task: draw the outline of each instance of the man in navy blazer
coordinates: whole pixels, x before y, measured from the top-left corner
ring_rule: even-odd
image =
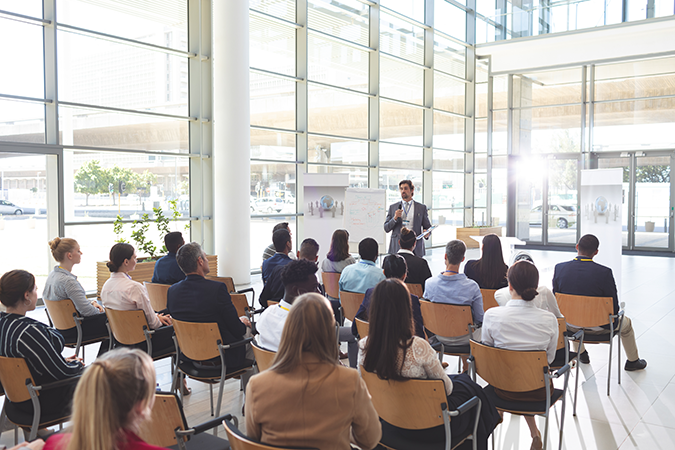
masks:
[[[384,229],[386,233],[391,232],[389,251],[390,254],[396,254],[399,249],[399,240],[402,226],[411,229],[419,236],[425,230],[431,227],[426,205],[415,201],[412,198],[414,194],[414,186],[411,180],[402,180],[399,184],[399,188],[402,200],[391,205],[384,223]],[[425,255],[425,247],[421,241],[415,247],[414,254],[421,257]]]
[[[168,291],[167,308],[172,317],[181,321],[201,323],[217,323],[224,344],[229,344],[242,340],[250,327],[250,321],[245,317],[239,318],[230,296],[224,283],[204,278],[209,272],[208,262],[205,253],[198,243],[192,242],[181,247],[178,251],[176,259],[180,267],[188,275],[185,279],[171,286]],[[226,351],[225,356],[228,372],[244,366],[247,355],[247,349],[244,345]]]
[[[619,313],[619,305],[616,285],[611,268],[603,266],[594,262],[593,257],[598,254],[599,241],[595,235],[588,234],[581,237],[576,247],[579,255],[571,261],[557,264],[555,268],[553,280],[553,291],[566,294],[599,297],[613,297],[614,314]],[[639,358],[634,332],[630,318],[624,316],[621,334],[621,339],[627,358],[625,369],[630,371],[644,369],[647,364],[645,360]],[[605,326],[597,329],[586,329],[586,334],[606,334],[610,324]],[[590,359],[586,350],[582,348],[580,358],[581,362],[588,364]],[[576,331],[577,327],[569,327]]]

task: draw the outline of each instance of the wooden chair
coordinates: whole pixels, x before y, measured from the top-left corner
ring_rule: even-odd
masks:
[[[470,340],[471,351],[470,364],[474,381],[477,374],[490,385],[484,388],[485,394],[492,400],[498,410],[520,415],[545,415],[545,423],[543,445],[545,450],[547,445],[549,416],[550,407],[562,398],[562,408],[560,420],[559,441],[559,450],[562,446],[567,390],[570,366],[566,364],[555,373],[550,375],[546,351],[518,351],[495,348]],[[514,392],[526,392],[543,388],[546,392],[546,400],[538,401],[507,401],[498,396],[495,392],[495,388],[505,391]],[[564,386],[563,390],[555,389],[552,394],[550,388],[553,379],[558,378],[564,374]]]
[[[276,450],[280,449],[289,450],[319,450],[315,448],[303,447],[291,447],[285,446],[281,447],[264,444],[253,440],[242,433],[237,427],[237,422],[236,417],[232,416],[230,419],[223,420],[223,425],[226,430],[231,448],[233,450]],[[234,420],[234,424],[230,422]]]
[[[238,315],[242,316],[247,316],[253,323],[254,319],[254,313],[256,313],[253,306],[255,301],[255,292],[253,288],[248,288],[237,291],[232,277],[207,276],[204,278],[211,280],[221,282],[225,284],[228,292],[231,296],[233,302],[239,314],[240,309],[245,312]],[[252,299],[250,305],[245,294],[249,292],[252,292]],[[237,302],[235,304],[235,295],[237,295]],[[245,310],[243,308],[245,302]]]
[[[369,322],[364,321],[358,318],[355,318],[358,333],[360,338],[363,338],[368,336],[369,332]]]
[[[326,295],[336,299],[340,298],[339,279],[342,273],[330,272],[322,272],[322,280],[324,287]]]
[[[16,358],[0,357],[0,382],[4,389],[6,397],[9,401],[5,403],[4,411],[11,422],[29,433],[29,440],[34,440],[37,436],[38,429],[64,423],[70,420],[70,402],[64,403],[58,411],[43,412],[41,408],[39,393],[54,389],[74,389],[74,385],[79,381],[79,376],[40,385],[36,384],[28,368],[26,361],[22,358]],[[16,403],[31,401],[33,409],[33,415],[28,414],[16,408]]]
[[[271,367],[276,356],[276,352],[262,348],[254,340],[251,343],[256,362],[259,372],[266,370]]]
[[[624,311],[620,311],[615,316],[613,305],[613,299],[609,297],[593,297],[556,293],[556,297],[560,311],[568,323],[580,328],[584,331],[588,328],[601,326],[609,324],[610,328],[606,334],[594,334],[584,333],[581,344],[609,344],[609,354],[607,384],[607,395],[610,396],[610,388],[612,359],[613,337],[617,335],[618,341],[617,346],[618,384],[621,384],[621,333]],[[618,319],[618,328],[614,328],[614,319]]]
[[[344,318],[345,318],[353,322],[357,312],[363,300],[365,294],[361,293],[356,293],[341,291],[339,293],[340,302],[343,310]]]
[[[272,300],[268,301],[268,309],[271,306],[277,305],[280,303],[277,301],[270,301]]]
[[[79,349],[85,345],[103,341],[107,338],[106,336],[89,339],[83,341],[83,333],[81,325],[84,320],[77,311],[71,299],[52,301],[43,299],[51,320],[57,330],[67,330],[75,327],[77,330],[77,338],[76,342],[66,342],[65,346],[71,348],[75,348],[75,355],[79,357]],[[83,350],[83,361],[85,355]]]
[[[446,393],[443,381],[439,380],[424,380],[412,379],[403,381],[385,380],[379,378],[376,374],[368,372],[361,365],[361,375],[365,382],[372,399],[373,404],[382,422],[382,436],[380,444],[390,449],[405,449],[412,448],[424,450],[440,448],[439,443],[413,441],[407,436],[402,436],[399,429],[414,430],[422,430],[442,425],[445,427],[445,449],[449,450],[460,445],[467,439],[473,439],[473,450],[477,449],[477,441],[473,438],[476,434],[482,405],[480,399],[474,396],[454,411],[448,411]],[[472,435],[464,436],[452,436],[450,425],[451,418],[464,414],[475,408],[475,416]]]
[[[210,280],[217,281],[221,282],[225,284],[229,293],[234,292],[236,292],[234,282],[232,277],[207,276],[205,278]]]
[[[113,336],[117,342],[125,346],[136,347],[144,342],[147,344],[147,353],[155,360],[175,355],[174,349],[170,348],[153,350],[152,336],[157,330],[151,330],[148,324],[143,310],[117,310],[110,308],[106,308],[106,314],[108,318],[108,326],[110,337],[110,349],[112,349],[113,343]]]
[[[423,288],[421,284],[411,283],[405,283],[408,289],[411,294],[421,298],[423,297]]]
[[[224,384],[227,379],[239,376],[251,369],[254,361],[246,360],[242,367],[228,369],[225,358],[225,350],[242,346],[252,341],[252,338],[247,338],[231,344],[224,345],[217,323],[204,323],[186,322],[173,319],[173,323],[175,334],[176,352],[178,364],[174,374],[173,389],[183,385],[184,376],[209,384],[210,392],[211,415],[214,416],[213,401],[213,384],[219,383],[219,391],[216,415],[220,414]],[[204,361],[220,357],[221,365],[207,368],[196,368],[191,361],[181,361],[181,354],[193,361]],[[182,388],[181,391],[181,402],[182,400]]]
[[[236,309],[238,317],[246,317],[250,319],[252,318],[251,307],[249,306],[247,298],[245,294],[231,293],[231,300]]]
[[[495,294],[497,290],[489,289],[480,289],[482,295],[483,301],[483,310],[486,311],[493,307],[498,307],[499,305],[495,299]]]
[[[474,328],[471,307],[467,305],[454,305],[443,303],[435,303],[420,298],[420,308],[425,328],[438,336],[448,338],[465,336],[473,332]],[[470,349],[469,344],[453,346],[447,346],[440,342],[433,347],[440,347],[439,359],[442,360],[444,354],[467,358],[470,354]]]
[[[144,282],[152,307],[155,312],[159,312],[165,310],[167,307],[167,296],[168,290],[172,285]]]
[[[182,403],[175,394],[167,392],[157,392],[155,396],[155,402],[149,419],[140,422],[138,436],[148,444],[160,447],[176,448],[182,450],[196,450],[200,449],[219,450],[228,450],[230,446],[227,440],[204,432],[219,426],[223,420],[231,418],[230,413],[193,427],[189,427],[184,414]]]

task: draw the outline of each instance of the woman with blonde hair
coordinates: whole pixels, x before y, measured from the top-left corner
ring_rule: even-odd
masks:
[[[334,319],[328,301],[320,294],[308,293],[296,298],[285,322],[278,352],[271,368],[251,378],[246,389],[245,417],[247,435],[266,444],[281,446],[299,446],[320,448],[324,450],[346,450],[350,448],[350,435],[354,443],[365,450],[375,448],[381,436],[380,422],[364,383],[357,371],[338,364],[338,350]]]
[[[84,289],[72,272],[74,264],[80,264],[82,253],[80,247],[75,239],[56,237],[48,243],[54,258],[58,263],[48,277],[43,292],[43,299],[52,301],[71,300],[79,314],[84,319],[81,324],[83,342],[94,339],[108,336],[106,324],[107,320],[104,309],[95,299],[91,300],[87,299]],[[77,331],[76,326],[66,330],[59,330],[67,343],[77,342]],[[108,339],[102,341],[99,350],[99,356],[109,349]]]
[[[137,436],[139,424],[150,416],[155,396],[155,371],[152,359],[143,351],[136,349],[117,349],[100,357],[86,369],[75,391],[73,402],[72,427],[71,432],[52,436],[45,445],[44,450],[153,450],[161,448],[146,443]]]

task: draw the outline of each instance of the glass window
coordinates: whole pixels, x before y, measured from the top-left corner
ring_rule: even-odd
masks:
[[[24,0],[20,1],[12,0],[0,0],[0,9],[3,10],[19,14],[26,15],[38,18],[42,18],[42,0]]]
[[[252,217],[250,223],[251,244],[250,245],[250,262],[252,271],[261,270],[263,260],[262,256],[265,250],[272,242],[273,229],[276,224],[283,222],[287,222],[291,231],[291,236],[293,243],[293,252],[297,251],[297,224],[295,216],[278,217],[260,218]]]
[[[466,15],[465,11],[443,0],[435,0],[434,5],[434,15],[435,19],[434,23],[434,27],[443,32],[462,41],[466,41]]]
[[[250,40],[249,49],[250,67],[266,70],[287,75],[294,76],[296,72],[295,63],[295,28],[291,26],[278,23],[266,18],[261,17],[254,15],[250,15]]]
[[[517,78],[519,82],[514,77],[514,106],[537,106],[576,103],[581,102],[581,68],[569,69],[536,73],[532,74],[525,74]]]
[[[424,16],[425,10],[424,6],[425,0],[409,0],[405,1],[395,0],[381,0],[380,4],[385,7],[395,11],[405,16],[422,23],[425,23]]]
[[[435,70],[434,75],[434,108],[456,113],[461,114],[465,114],[465,83],[464,83]]]
[[[296,207],[295,203],[296,193],[296,164],[286,163],[278,163],[262,162],[251,160],[251,208],[251,214],[277,214],[281,213],[292,214],[296,214]]]
[[[188,51],[187,26],[187,3],[183,0],[166,0],[161,2],[161,7],[150,2],[121,2],[117,0],[99,0],[95,2],[75,0],[60,0],[56,2],[58,21],[62,23],[152,44],[184,51]],[[86,53],[90,58],[95,53]]]
[[[474,212],[473,222],[474,226],[489,226],[490,224],[489,218],[487,215],[487,211],[485,208],[481,208],[475,207]]]
[[[518,133],[518,145],[513,144],[521,154],[536,153],[557,153],[580,152],[580,136],[581,106],[560,106],[558,107],[528,108],[514,111],[514,133]]]
[[[673,106],[672,99],[655,99],[649,100],[605,103],[596,103],[594,117],[593,151],[597,151],[645,149],[670,149],[675,148],[675,136],[672,131],[672,117]]]
[[[433,172],[432,178],[433,180],[433,195],[432,206],[435,209],[450,208],[462,208],[464,205],[464,173]]]
[[[129,114],[92,109],[75,108],[59,106],[59,118],[61,137],[61,144],[89,147],[102,147],[123,148],[135,150],[149,150],[187,153],[189,148],[189,134],[188,121],[141,115]]]
[[[413,25],[387,13],[381,11],[380,18],[380,51],[406,59],[419,64],[424,64],[424,29],[420,27]]]
[[[383,56],[380,59],[380,96],[391,98],[417,104],[423,104],[424,84],[424,69],[390,58]]]
[[[434,147],[448,149],[464,151],[465,141],[464,135],[465,127],[465,119],[463,118],[437,112],[434,112],[433,141]]]
[[[423,132],[424,110],[416,107],[408,106],[397,103],[380,100],[380,140],[412,145],[423,145]]]
[[[433,149],[433,170],[441,170],[464,171],[464,158],[465,154],[461,152]]]
[[[487,173],[474,173],[474,208],[487,208]],[[487,225],[486,218],[481,216],[481,225]]]
[[[5,94],[37,98],[44,98],[43,30],[41,26],[21,22],[0,17],[0,40],[6,44],[0,47],[0,60],[4,62],[4,70],[0,70],[0,93]],[[9,43],[16,40],[20,36],[21,43],[20,58],[17,54],[17,48]],[[10,70],[12,60],[16,60],[17,70]]]
[[[0,98],[0,141],[7,141],[33,143],[45,143],[45,124],[44,120],[45,108],[43,104],[25,102],[8,100]]]
[[[474,140],[475,152],[483,153],[487,151],[488,144],[487,119],[475,119],[475,135]]]
[[[675,58],[671,57],[608,65],[596,67],[595,100],[608,100],[653,97],[675,94]]]
[[[296,100],[295,96],[296,92],[296,82],[252,72],[250,74],[250,103],[251,125],[265,126],[269,127],[293,130],[296,130]]]
[[[487,154],[481,153],[474,153],[474,171],[479,172],[485,173],[487,170],[487,158],[488,160]],[[478,176],[478,174],[475,175]]]
[[[313,135],[308,135],[308,162],[313,163],[347,164],[364,165],[368,165],[368,142],[333,138]]]
[[[369,6],[356,0],[335,0],[328,2],[321,0],[308,0],[308,27],[340,38],[369,47]]]
[[[343,45],[310,33],[308,37],[308,78],[314,81],[352,89],[368,93],[368,77],[369,57],[368,52],[359,50],[353,47]]]
[[[466,76],[465,71],[466,49],[465,47],[439,35],[434,35],[434,68],[443,72],[463,78]]]
[[[387,200],[386,204],[388,205],[401,200],[399,188],[399,182],[403,180],[411,180],[414,187],[414,199],[419,202],[423,202],[423,194],[422,171],[410,170],[386,169],[381,169],[379,172],[379,188],[387,190]]]
[[[396,145],[384,143],[381,143],[379,147],[379,159],[380,167],[415,169],[420,170],[422,169],[423,150],[421,147],[415,147],[403,145]]]
[[[479,118],[487,117],[488,109],[488,83],[478,83],[475,85],[476,91],[476,100],[475,104],[476,110],[476,117]]]
[[[506,154],[508,147],[508,134],[507,130],[508,116],[508,111],[496,111],[492,113],[493,115],[492,149],[492,154]]]
[[[341,166],[330,166],[315,164],[308,164],[308,173],[328,173],[332,174],[345,173],[349,173],[349,187],[356,188],[368,188],[368,168]]]
[[[187,58],[138,47],[80,35],[68,32],[58,32],[59,66],[59,100],[94,105],[148,111],[184,116],[188,116],[188,71]]]
[[[295,8],[295,0],[249,0],[249,7],[254,10],[262,12],[288,21],[295,22],[296,17]]]
[[[438,225],[431,235],[432,246],[444,247],[448,242],[456,238],[456,231],[458,227],[463,227],[464,221],[464,211],[460,209],[452,210],[449,209],[445,210],[431,210],[431,217],[432,225]]]
[[[506,109],[508,106],[508,75],[501,75],[493,77],[493,109]]]
[[[507,208],[507,156],[496,156],[492,158],[492,175],[491,179],[492,189],[492,226],[506,226]]]
[[[669,16],[674,14],[675,8],[673,0],[655,0],[655,10],[654,17],[660,17]]]
[[[325,87],[308,83],[308,127],[310,132],[314,132],[333,135],[368,139],[368,97],[364,95],[353,94],[342,90],[325,88]]]
[[[647,18],[648,0],[629,0],[624,3],[627,9],[626,15],[627,17],[627,21],[631,21],[642,20]]]
[[[286,133],[254,129],[250,129],[251,151],[251,158],[292,161],[296,161],[296,135],[293,133]]]
[[[577,160],[563,159],[561,160],[548,160],[548,241],[553,243],[576,244],[577,215],[577,188],[578,184],[577,177],[579,164]]]

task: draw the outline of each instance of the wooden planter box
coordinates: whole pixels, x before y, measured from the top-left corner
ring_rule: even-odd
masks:
[[[457,229],[456,238],[464,242],[467,248],[479,248],[479,243],[469,236],[484,236],[490,234],[495,234],[501,237],[502,227],[462,227]]]
[[[142,283],[146,281],[150,282],[154,273],[155,260],[148,262],[138,262],[134,271],[130,272],[129,274],[133,280]],[[101,290],[104,284],[110,277],[110,272],[106,264],[107,261],[99,261],[97,264],[97,295],[100,299]],[[207,259],[209,262],[210,273],[217,274],[217,255],[207,255]]]

